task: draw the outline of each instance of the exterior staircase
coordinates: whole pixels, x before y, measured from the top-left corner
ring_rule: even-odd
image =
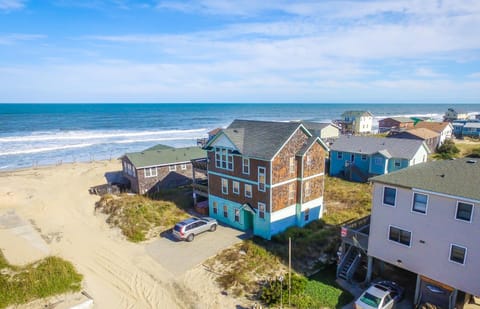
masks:
[[[361,254],[358,248],[351,246],[347,252],[347,254],[342,258],[341,262],[338,267],[337,272],[337,277],[341,278],[345,280],[350,281],[358,266],[360,262],[361,258]]]

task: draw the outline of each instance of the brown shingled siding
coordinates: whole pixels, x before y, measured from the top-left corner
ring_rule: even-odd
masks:
[[[297,174],[296,174],[298,162],[295,156],[297,153],[308,139],[308,136],[299,128],[288,142],[281,150],[274,159],[272,165],[272,172],[273,184],[297,177]],[[294,173],[290,173],[289,167],[291,156],[295,159],[296,166],[294,170]]]
[[[303,173],[303,177],[308,177],[314,175],[321,174],[319,173],[324,173],[325,165],[325,151],[323,147],[319,143],[315,143],[308,151],[303,157],[303,164],[304,168]],[[307,156],[311,156],[311,164],[309,167],[307,164]]]
[[[277,211],[291,205],[296,204],[296,200],[297,194],[296,195],[297,185],[297,181],[293,181],[293,182],[284,184],[280,186],[274,187],[272,190],[272,205],[273,211]],[[292,183],[295,185],[295,195],[294,199],[290,200],[289,199],[289,185]]]
[[[323,196],[324,180],[324,176],[319,176],[302,182],[304,183],[303,188],[303,203],[306,203],[312,200],[314,200],[319,198]],[[310,183],[311,193],[308,197],[306,196],[305,195],[305,182],[307,182],[308,181]]]

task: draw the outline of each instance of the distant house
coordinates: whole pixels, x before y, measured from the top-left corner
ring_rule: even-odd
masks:
[[[436,132],[439,133],[439,141],[438,146],[442,145],[445,141],[447,139],[451,139],[453,136],[453,127],[452,123],[448,122],[435,122],[431,121],[433,122],[420,122],[415,125],[415,128],[425,128]]]
[[[334,124],[330,123],[323,123],[303,121],[302,120],[302,124],[307,128],[309,132],[316,136],[320,137],[324,142],[331,141],[332,141],[340,136],[340,127]]]
[[[465,124],[462,129],[462,136],[472,137],[476,138],[480,138],[480,122],[469,122]]]
[[[342,133],[361,134],[367,134],[372,132],[373,116],[370,112],[366,111],[346,111],[341,115],[342,119],[339,123],[342,129]]]
[[[158,145],[141,152],[129,153],[122,156],[123,175],[130,181],[130,187],[133,192],[141,194],[150,193],[163,188],[170,188],[191,183],[192,179],[192,159],[206,158],[206,152],[202,149],[198,147],[173,148],[164,145]]]
[[[464,120],[468,119],[468,113],[462,111],[458,111],[452,108],[448,108],[444,116],[444,121],[448,121],[451,122],[457,120]]]
[[[427,158],[430,151],[426,144],[421,140],[354,136],[341,136],[330,146],[330,169],[329,171],[331,176],[341,176],[353,181],[364,182],[373,175],[377,175],[386,174],[410,166],[427,161]]]
[[[382,133],[394,130],[410,129],[414,127],[414,120],[410,118],[406,117],[391,117],[379,120],[379,133]]]
[[[476,114],[475,117],[476,120],[480,120],[480,114]]]
[[[432,130],[425,128],[416,128],[396,133],[388,136],[389,138],[412,139],[420,140],[424,141],[429,148],[432,153],[436,151],[436,149],[439,145],[440,139],[440,134]]]
[[[240,120],[235,120],[225,129],[219,132],[206,146],[208,154],[208,185],[209,215],[224,223],[241,230],[250,231],[255,235],[268,239],[291,226],[302,226],[321,217],[323,212],[324,162],[327,147],[320,138],[313,135],[299,122],[279,122]]]

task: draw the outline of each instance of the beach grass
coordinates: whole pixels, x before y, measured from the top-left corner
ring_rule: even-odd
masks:
[[[107,221],[110,225],[119,227],[128,240],[135,242],[143,241],[165,230],[170,228],[177,222],[188,217],[187,213],[172,202],[154,200],[144,196],[123,194],[119,196],[105,195],[96,203],[96,209],[108,215]]]
[[[4,308],[10,305],[21,304],[37,299],[65,293],[79,291],[81,288],[81,283],[83,276],[77,272],[71,263],[58,257],[48,257],[36,262],[22,267],[18,266],[10,265],[0,250],[0,308]]]

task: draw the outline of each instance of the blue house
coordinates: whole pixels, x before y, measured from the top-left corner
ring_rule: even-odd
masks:
[[[467,122],[462,128],[462,136],[480,138],[480,122]]]
[[[372,176],[385,174],[411,166],[419,163],[426,162],[430,150],[423,140],[418,140],[357,136],[342,136],[333,143],[330,148],[330,167],[329,174],[332,176],[340,176],[352,181],[365,182]]]

